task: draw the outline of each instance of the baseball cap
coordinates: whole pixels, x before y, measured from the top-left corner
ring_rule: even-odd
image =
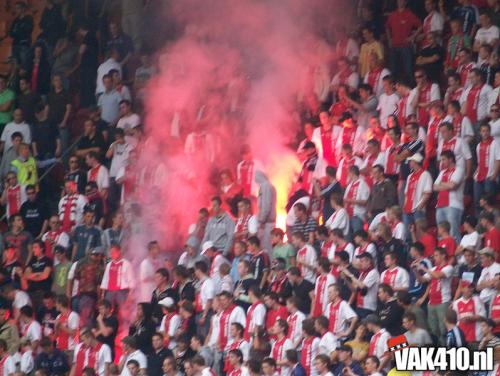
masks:
[[[65,253],[66,249],[62,246],[60,245],[56,245],[54,248],[54,253],[57,254],[61,254]]]
[[[104,251],[102,247],[98,246],[92,249],[91,254],[96,254],[103,255],[104,253]]]
[[[173,306],[175,305],[175,301],[170,297],[166,297],[158,302],[159,305],[163,306],[168,308]]]
[[[493,249],[488,247],[481,249],[478,253],[481,255],[488,255],[494,257],[495,254]]]
[[[203,243],[202,248],[201,255],[204,255],[208,249],[215,247],[212,241],[207,241]]]
[[[415,153],[415,154],[407,158],[407,161],[414,161],[418,163],[421,163],[423,160],[423,158],[421,154],[419,153]]]

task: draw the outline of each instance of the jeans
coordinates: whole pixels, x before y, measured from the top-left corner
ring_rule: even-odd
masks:
[[[486,181],[480,182],[474,181],[474,206],[476,211],[476,215],[480,213],[481,209],[479,205],[480,198],[484,195],[491,195],[496,193],[496,185],[497,187],[496,181],[489,179],[484,180]]]
[[[271,238],[271,231],[275,228],[276,224],[275,222],[266,222],[258,231],[258,236],[261,242],[261,244],[262,248],[266,250],[271,254],[272,249]]]
[[[209,310],[206,317],[204,322],[203,325],[200,324],[200,320],[202,316],[202,313],[197,313],[195,317],[195,321],[197,326],[197,333],[203,336],[204,337],[206,337],[208,333],[210,328],[211,320],[213,314],[211,310]]]
[[[404,78],[408,79],[412,79],[413,50],[411,46],[407,47],[393,47],[390,51],[390,62],[391,72],[402,72]]]
[[[451,235],[459,245],[461,239],[460,230],[461,220],[462,222],[463,209],[456,208],[452,207],[447,207],[443,208],[436,208],[436,223],[438,224],[443,221],[447,221],[450,223],[451,231],[450,230]]]
[[[118,311],[119,311],[121,307],[127,309],[123,306],[128,297],[129,292],[128,288],[124,290],[108,291],[105,292],[105,299],[109,301],[114,308]]]
[[[422,210],[418,210],[414,212],[409,214],[405,213],[403,213],[402,218],[406,231],[406,239],[410,239],[411,238],[409,230],[411,224],[414,224],[417,219],[425,218],[426,216],[426,212]]]
[[[431,334],[432,334],[437,338],[440,345],[445,345],[445,337],[447,330],[445,326],[444,321],[445,315],[450,303],[445,303],[434,305],[428,305],[428,323]]]

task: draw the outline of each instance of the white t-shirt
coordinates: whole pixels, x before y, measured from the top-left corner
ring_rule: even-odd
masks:
[[[109,289],[110,268],[113,262],[114,264],[120,263],[120,266],[118,272],[117,280],[118,290],[132,289],[136,287],[135,282],[134,274],[135,272],[131,264],[128,260],[122,258],[117,262],[111,261],[107,263],[101,284],[101,289],[105,290]]]
[[[297,343],[302,336],[302,323],[306,317],[305,316],[301,311],[298,311],[293,314],[290,314],[287,319],[287,322],[289,326],[288,337],[291,339],[294,344]],[[298,346],[300,347],[300,343]]]
[[[10,122],[5,127],[1,135],[1,141],[4,142],[4,146],[3,153],[4,153],[12,146],[12,142],[11,137],[13,133],[18,132],[22,134],[24,143],[31,144],[31,133],[30,126],[24,122],[20,123]]]
[[[67,321],[65,325],[70,329],[72,330],[76,330],[79,328],[80,320],[79,316],[76,312],[72,311],[69,314]],[[74,350],[77,343],[75,340],[75,336],[71,335],[69,335],[68,340],[68,350]],[[61,314],[59,314],[56,319],[56,324],[61,318]]]
[[[316,280],[315,286],[315,290],[314,292],[316,301],[318,299],[319,299],[321,303],[321,311],[323,312],[325,311],[328,304],[328,287],[336,282],[336,278],[335,277],[332,273],[329,273],[325,275],[319,275]],[[326,278],[326,279],[322,288],[322,294],[323,295],[319,296],[320,290],[319,292],[320,286],[320,278],[322,279]]]
[[[387,129],[387,124],[389,116],[397,113],[398,109],[398,105],[400,100],[399,96],[395,93],[388,95],[384,93],[380,95],[377,109],[380,114],[379,118],[382,129]]]
[[[309,268],[298,263],[301,262],[309,266],[316,266],[317,262],[317,255],[315,250],[310,244],[305,244],[302,248],[297,251],[297,255],[296,257],[297,261],[297,265],[301,273],[304,278],[312,283],[315,283],[316,275],[315,270]]]
[[[386,76],[391,74],[389,70],[387,68],[383,68],[378,77],[373,88],[373,92],[376,96],[378,98],[382,95],[384,94],[383,82],[383,78]],[[365,84],[369,84],[369,73],[368,71],[364,77],[364,82]]]
[[[353,199],[355,200],[364,201],[368,200],[370,193],[370,188],[363,178],[359,178],[359,184],[357,189],[357,193]],[[366,205],[361,205],[353,204],[353,215],[363,219],[366,213]],[[350,197],[349,194],[351,190],[353,185],[353,184],[357,182],[352,182],[347,185],[344,195],[344,200]]]
[[[453,272],[453,267],[450,265],[445,265],[440,271],[444,273],[444,277],[437,280],[438,286],[436,289],[432,289],[432,285],[429,294],[429,305],[434,300],[441,303],[436,304],[448,303],[452,300],[451,287],[451,279]],[[432,279],[433,279],[429,273],[424,274],[424,278],[432,284],[433,283]],[[435,266],[431,268],[431,271],[436,271],[438,267]],[[436,283],[436,281],[433,282]]]
[[[360,247],[356,247],[354,251],[354,257],[356,257],[363,253],[364,252],[366,252],[372,255],[373,258],[376,259],[377,251],[376,247],[374,243],[369,243],[366,249],[367,250],[362,250],[362,248]]]
[[[421,202],[425,193],[432,193],[432,186],[433,184],[431,175],[428,171],[424,171],[419,177],[415,191],[413,200],[412,211],[415,211],[417,207]],[[407,194],[408,188],[408,182],[413,172],[407,177],[407,182],[405,186],[405,196],[408,200]]]
[[[134,145],[134,141],[132,136],[128,135],[127,136],[127,132],[141,124],[141,120],[138,114],[133,113],[131,114],[123,117],[118,120],[117,124],[117,128],[122,128],[126,134],[125,137],[126,142],[132,145]]]
[[[498,26],[492,25],[488,28],[486,28],[482,27],[478,29],[475,38],[475,43],[476,41],[482,44],[492,44],[494,41],[499,39],[500,34]]]
[[[377,296],[379,283],[380,279],[380,275],[376,269],[372,269],[362,280],[362,282],[367,289],[366,295],[361,296],[361,303],[358,299],[359,307],[370,310],[375,311],[377,307]]]
[[[328,356],[337,348],[338,343],[337,339],[332,332],[328,331],[320,338],[320,340],[318,348],[318,355],[320,354],[324,354]]]
[[[70,239],[67,233],[65,232],[61,232],[56,238],[55,245],[58,245],[63,247],[67,249],[69,246]],[[45,232],[42,237],[42,241],[47,241],[47,239],[49,232]]]
[[[347,243],[347,244],[343,250],[344,251],[348,253],[349,257],[349,262],[352,263],[354,256],[354,251],[355,249],[353,244],[351,243]],[[333,262],[336,253],[341,251],[337,245],[333,244],[332,245],[328,253],[328,259]]]
[[[253,333],[256,327],[258,326],[263,327],[265,326],[266,312],[266,308],[264,304],[260,303],[255,307],[251,316],[248,314],[251,308],[251,307],[248,308],[247,313],[247,320],[251,320],[249,322],[249,333]]]
[[[175,336],[176,332],[179,328],[181,324],[181,317],[177,314],[175,314],[172,318],[171,316],[169,323],[168,328],[165,327],[166,321],[167,320],[165,314],[163,317],[161,322],[159,331],[163,333],[165,334],[163,335],[170,337],[170,341],[168,345],[168,348],[172,350],[176,347]]]
[[[465,139],[458,137],[454,137],[455,141],[454,146],[452,151],[454,152],[456,161],[456,166],[460,168],[465,172],[466,166],[466,161],[472,159],[472,155],[468,143],[463,140]],[[442,138],[441,138],[438,143],[437,155],[440,156],[443,149],[444,142]]]
[[[332,230],[337,228],[342,230],[344,236],[347,236],[349,232],[349,217],[347,211],[343,208],[341,208],[333,213],[328,219],[325,223],[325,226]]]
[[[464,205],[463,197],[464,189],[464,170],[458,167],[456,167],[449,180],[457,185],[456,189],[450,190],[448,191],[449,197],[449,206],[455,208],[462,209],[463,211]],[[440,171],[440,172],[435,182],[436,185],[440,183],[443,177],[444,171]]]
[[[478,232],[476,231],[473,232],[469,234],[464,234],[460,242],[460,246],[464,247],[465,248],[470,248],[474,250],[478,250],[480,242],[480,237]]]
[[[103,76],[109,73],[110,70],[115,69],[119,71],[120,77],[121,75],[121,66],[118,62],[111,58],[108,58],[108,59],[99,65],[97,72],[96,87],[96,89],[95,93],[98,94],[103,93],[105,90],[103,82]]]
[[[460,134],[458,136],[462,138],[469,137],[474,137],[474,133],[473,126],[471,121],[467,116],[463,116],[462,118]],[[442,122],[448,122],[453,123],[453,118],[451,115],[447,115],[443,120]],[[439,131],[438,133],[438,137],[440,137]]]
[[[409,275],[407,271],[403,268],[399,266],[397,266],[391,270],[387,269],[383,271],[380,277],[380,282],[387,284],[394,289],[409,289]]]
[[[487,117],[489,108],[489,99],[492,88],[490,85],[484,84],[479,94],[479,100],[477,106],[477,117],[478,121],[480,121]],[[467,98],[469,93],[472,88],[472,85],[470,85],[464,89],[460,98],[459,101],[462,107],[466,106]]]
[[[132,146],[125,142],[124,144],[120,144],[116,143],[114,145],[113,155],[109,172],[109,176],[115,178],[117,175],[120,168],[125,168],[127,164],[128,157],[131,150],[133,149]]]
[[[106,189],[109,188],[109,172],[107,168],[103,165],[100,165],[97,174],[95,181],[98,187],[98,190],[101,191],[102,189]],[[87,181],[91,181],[91,171],[90,169],[87,173]]]
[[[200,294],[200,298],[201,306],[203,310],[205,309],[208,301],[209,300],[213,299],[215,295],[215,287],[212,279],[210,278],[206,278],[201,284],[199,294]]]
[[[370,343],[370,347],[372,347],[372,341],[374,344],[374,354],[377,358],[381,359],[385,354],[388,351],[387,342],[392,336],[384,329],[382,328],[379,332],[374,334],[371,338]]]
[[[372,164],[371,162],[371,167],[378,165],[385,166],[385,153],[383,152],[379,152],[379,153],[375,158],[373,162]],[[369,158],[367,155],[363,161],[361,169],[365,169],[365,168],[369,167]],[[371,173],[371,171],[368,171],[368,173]]]
[[[155,260],[153,260],[149,257],[146,257],[140,264],[139,270],[140,292],[140,301],[150,302],[152,294],[156,287],[155,282],[153,278],[155,276],[156,270],[160,267],[160,263]]]
[[[126,357],[126,361],[124,362],[125,366],[124,366],[122,371],[119,376],[131,376],[131,375],[126,365],[128,361],[132,360],[136,360],[139,364],[139,368],[142,369],[147,369],[147,357],[139,350],[137,350],[127,356]],[[122,357],[124,356],[126,355],[122,355]]]
[[[293,345],[291,340],[287,338],[284,342],[282,348],[281,354],[281,358],[279,359],[275,359],[277,362],[286,360],[286,351],[293,349]],[[290,375],[290,368],[288,367],[281,367],[281,370],[280,375],[286,376]],[[272,357],[273,353],[273,352],[276,341],[274,341],[272,345],[271,354]]]
[[[22,337],[23,338],[28,338],[32,344],[34,341],[38,341],[41,339],[42,335],[42,328],[40,324],[35,319],[28,324],[26,325],[21,325],[21,329],[20,333]]]
[[[486,177],[488,178],[492,176],[495,170],[495,166],[496,162],[500,161],[500,144],[495,140],[493,140],[489,147],[488,152],[488,158],[487,162],[488,170]],[[479,163],[480,149],[480,144],[478,144],[476,148],[476,154],[478,163]],[[478,173],[477,167],[474,176],[474,178],[476,178]]]
[[[335,316],[335,322],[333,325],[333,334],[337,335],[336,334],[344,331],[348,329],[349,325],[349,321],[357,316],[357,315],[352,308],[346,301],[342,300],[338,306],[336,315]],[[327,306],[326,310],[324,312],[324,316],[330,320],[331,318],[330,312],[332,305],[331,301]]]
[[[0,376],[12,376],[16,371],[16,364],[13,356],[8,356],[3,365],[3,375]]]
[[[34,362],[33,354],[31,350],[28,350],[21,355],[20,366],[20,370],[26,374],[30,374],[31,371],[33,371],[35,365]]]
[[[77,295],[79,290],[79,280],[77,279],[75,279],[75,274],[76,268],[78,264],[78,261],[72,264],[68,273],[68,281],[73,281],[73,283],[71,295],[73,297]]]
[[[16,290],[14,300],[12,304],[13,307],[17,309],[21,309],[23,306],[27,305],[31,306],[32,305],[31,300],[28,294],[25,292],[21,290]]]
[[[392,233],[394,238],[398,239],[403,240],[405,239],[406,229],[405,224],[404,226],[403,222],[399,222],[396,226],[394,226]]]
[[[465,299],[463,296],[456,300],[452,304],[452,308],[457,314],[458,321],[471,316],[476,315],[484,317],[487,317],[486,311],[483,303],[477,295],[473,295],[470,299]],[[476,320],[475,325],[475,341],[481,341],[482,337],[483,337],[480,326],[480,322]],[[467,309],[466,307],[470,307],[468,305],[472,299],[472,310]],[[460,322],[459,325],[460,328]]]
[[[494,262],[493,264],[487,267],[482,267],[482,271],[477,284],[479,285],[484,281],[493,279],[500,271],[500,263]],[[485,288],[481,290],[480,295],[481,300],[485,303],[489,303],[493,298],[496,294],[496,290],[491,288]]]
[[[106,372],[106,364],[112,363],[111,348],[106,344],[102,344],[97,356],[96,360],[98,368],[96,371],[99,376],[105,376]],[[73,356],[73,364],[76,364],[78,353],[83,343],[79,343],[75,348]],[[85,352],[84,366],[94,368],[95,364],[88,364],[89,360],[89,352],[88,348]]]
[[[212,316],[211,320],[211,324],[210,326],[211,330],[207,345],[212,348],[214,348],[218,345],[219,341],[220,325],[220,321],[221,313],[217,313]]]

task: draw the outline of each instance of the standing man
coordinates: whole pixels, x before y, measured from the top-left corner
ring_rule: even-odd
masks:
[[[220,196],[214,196],[211,201],[212,205],[212,210],[213,216],[208,221],[203,239],[201,243],[203,244],[209,241],[211,241],[215,249],[222,251],[223,255],[225,256],[229,255],[234,235],[235,224],[231,218],[221,207],[222,202]]]
[[[255,173],[255,181],[259,187],[258,199],[257,203],[258,209],[258,213],[257,217],[259,225],[259,229],[258,232],[263,248],[269,251],[272,249],[271,240],[271,231],[275,228],[276,218],[276,190],[263,171],[257,170]]]

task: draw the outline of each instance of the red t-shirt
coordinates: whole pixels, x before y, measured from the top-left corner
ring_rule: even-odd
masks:
[[[493,228],[484,234],[484,246],[493,249],[495,252],[496,257],[495,257],[498,261],[500,253],[500,233],[495,226]]]
[[[386,28],[388,28],[390,32],[391,36],[392,47],[408,47],[409,43],[406,39],[410,37],[413,31],[421,26],[421,21],[414,13],[407,9],[401,11],[397,10],[391,13],[388,18],[386,22]]]
[[[288,312],[285,306],[281,306],[276,310],[272,309],[267,311],[266,323],[266,327],[268,331],[273,327],[275,323],[278,319],[282,319],[286,320],[288,317]]]
[[[425,249],[425,257],[430,257],[433,253],[435,249],[436,245],[436,241],[435,237],[428,233],[426,233],[420,237],[419,242],[420,242],[424,245]]]
[[[446,249],[446,250],[448,257],[453,257],[455,254],[456,245],[455,241],[453,237],[449,236],[438,241],[438,247],[440,247]]]

